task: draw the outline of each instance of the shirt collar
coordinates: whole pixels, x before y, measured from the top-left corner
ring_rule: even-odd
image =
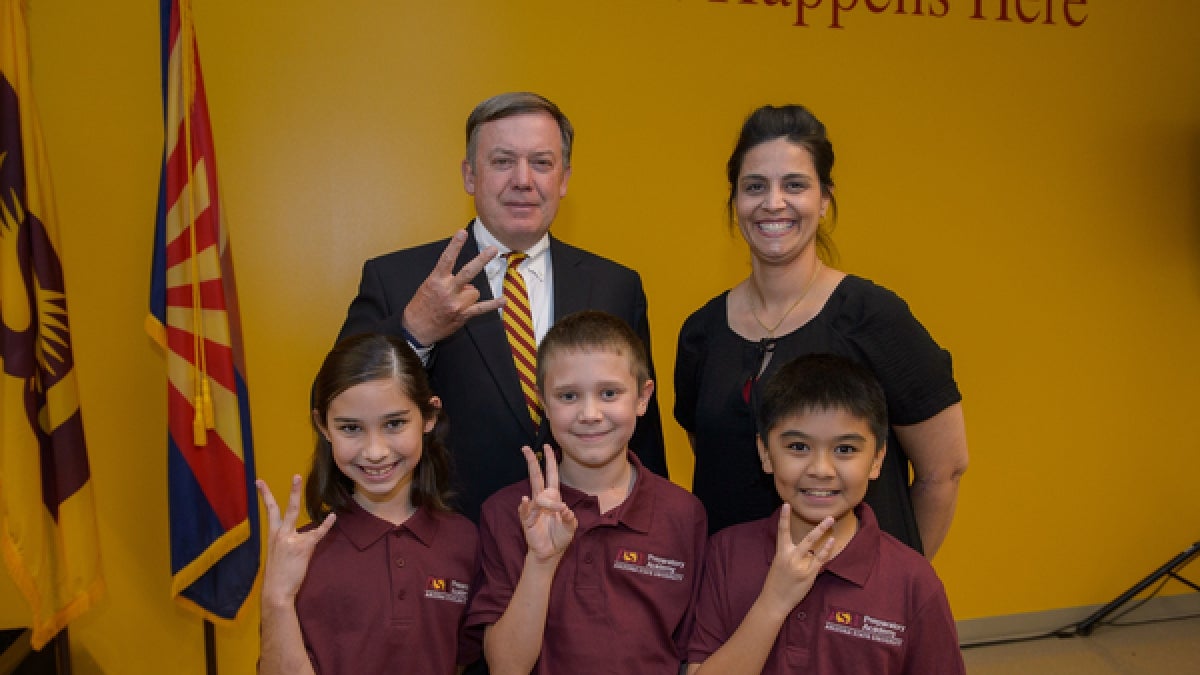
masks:
[[[878,564],[878,560],[881,532],[871,507],[864,502],[855,507],[854,512],[858,520],[858,529],[843,549],[825,565],[822,574],[831,573],[860,587],[864,587]],[[769,533],[768,544],[765,550],[768,564],[772,562],[776,552],[777,525],[781,510],[777,509],[772,517],[763,520],[764,528]]]
[[[503,257],[512,250],[497,240],[477,216],[471,226],[480,252],[489,246],[495,246],[500,253],[484,267],[489,279],[502,277],[507,266],[507,262]],[[544,281],[545,277],[549,246],[549,237],[548,232],[525,252],[528,257],[520,266],[529,271],[540,281]]]
[[[395,525],[364,510],[354,499],[350,497],[347,509],[338,513],[334,526],[344,533],[348,540],[360,551],[368,548],[384,536],[393,531],[408,531],[420,542],[428,547],[432,545],[438,529],[438,524],[428,509],[423,507],[417,508],[404,524]]]
[[[643,534],[649,532],[653,519],[655,495],[648,483],[654,479],[644,467],[635,453],[627,449],[627,458],[636,473],[633,488],[623,502],[615,508],[614,515],[616,522],[632,530]],[[577,510],[584,501],[590,499],[589,508],[598,509],[598,503],[595,498],[564,483],[560,488],[564,502],[570,508],[578,514]]]

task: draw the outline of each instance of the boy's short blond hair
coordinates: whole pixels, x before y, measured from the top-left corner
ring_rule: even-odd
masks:
[[[549,329],[538,349],[537,374],[538,387],[541,392],[545,382],[545,366],[548,361],[563,352],[572,351],[610,351],[628,357],[631,370],[636,379],[639,389],[650,379],[648,358],[644,344],[632,329],[621,319],[609,313],[595,310],[586,310],[571,314],[559,320]]]

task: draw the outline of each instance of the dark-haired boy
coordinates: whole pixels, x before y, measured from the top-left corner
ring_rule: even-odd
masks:
[[[688,675],[699,673],[870,673],[874,675],[965,674],[953,619],[942,585],[926,559],[879,529],[871,508],[862,502],[870,480],[877,478],[884,457],[887,427],[884,391],[870,372],[840,356],[810,354],[786,364],[767,384],[758,414],[758,449],[765,472],[772,474],[783,503],[778,516],[726,528],[711,539],[696,609],[696,625],[688,649]]]
[[[530,478],[498,491],[483,504],[480,527],[481,580],[467,616],[467,626],[485,625],[484,650],[491,674],[528,674],[601,673],[677,675],[684,658],[706,538],[706,517],[701,503],[685,490],[645,469],[628,446],[638,417],[645,413],[653,388],[643,344],[623,320],[608,314],[588,310],[562,318],[546,333],[538,352],[538,383],[546,421],[562,450],[561,463],[546,445],[544,475],[531,449],[524,448]]]

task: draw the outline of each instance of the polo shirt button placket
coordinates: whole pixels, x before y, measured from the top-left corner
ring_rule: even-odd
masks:
[[[806,618],[806,613],[803,611],[798,611],[795,615],[795,619],[799,621],[804,621],[807,617]]]
[[[593,562],[593,555],[590,553],[586,553],[583,558],[583,562],[588,565],[591,565]]]
[[[401,558],[396,558],[395,563],[397,567],[401,568],[405,567],[405,562],[404,558],[400,557]]]

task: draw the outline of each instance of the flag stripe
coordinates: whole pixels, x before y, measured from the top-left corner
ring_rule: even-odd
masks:
[[[229,391],[234,389],[232,365],[232,355],[229,347],[212,340],[204,340],[204,346],[205,354],[210,367],[208,374],[212,381]],[[169,347],[172,353],[177,356],[188,366],[196,366],[195,345],[191,334],[172,325],[168,325],[166,331]]]
[[[50,436],[50,452],[41,454],[41,470],[43,501],[53,518],[57,519],[61,505],[85,486],[90,479],[90,469],[84,449],[84,438],[81,414],[77,411],[69,419],[56,426]]]
[[[242,478],[243,464],[240,458],[234,455],[218,435],[210,432],[207,446],[197,448],[191,444],[183,445],[175,444],[179,454],[187,464],[222,526],[229,530],[245,518],[247,503],[245,491],[236,483],[227,479],[231,476]],[[169,419],[173,439],[190,438],[192,420],[190,414],[181,425],[178,416]],[[191,410],[190,403],[174,389],[168,389],[168,405],[177,410]]]
[[[223,311],[227,310],[223,286],[220,280],[209,279],[199,282],[201,306],[206,309]],[[193,296],[191,287],[183,286],[169,287],[166,292],[166,301],[171,307],[193,308]]]

